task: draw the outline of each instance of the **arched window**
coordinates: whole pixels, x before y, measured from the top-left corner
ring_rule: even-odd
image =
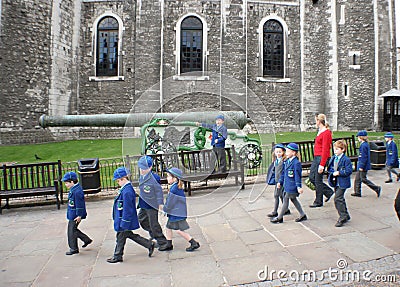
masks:
[[[96,76],[118,76],[118,46],[119,24],[117,20],[113,17],[108,16],[101,19],[98,24],[97,29],[97,48],[96,71]]]
[[[193,16],[189,16],[184,19],[181,24],[181,39],[180,56],[180,72],[185,73],[203,70],[203,25],[201,21],[198,17]]]
[[[280,22],[276,20],[269,20],[264,23],[263,28],[263,60],[262,64],[263,68],[263,77],[284,77],[284,33],[283,28]]]

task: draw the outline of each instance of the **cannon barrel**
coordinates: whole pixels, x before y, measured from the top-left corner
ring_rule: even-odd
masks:
[[[108,114],[86,115],[72,115],[54,116],[42,115],[39,119],[39,125],[44,128],[49,127],[59,127],[63,126],[72,127],[140,127],[152,120],[152,119],[159,118],[178,121],[180,122],[184,121],[212,123],[217,115],[222,114],[225,116],[225,123],[229,129],[239,127],[241,130],[247,122],[247,119],[245,113],[241,111],[206,111],[204,112],[169,113],[141,113],[119,114]]]

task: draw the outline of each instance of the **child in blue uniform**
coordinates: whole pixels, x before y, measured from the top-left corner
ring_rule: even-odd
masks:
[[[66,253],[66,255],[71,255],[79,253],[79,250],[77,240],[78,238],[84,242],[82,249],[92,243],[92,239],[91,239],[84,233],[78,229],[78,225],[80,224],[81,220],[86,218],[87,214],[85,204],[84,193],[82,188],[78,181],[76,172],[68,172],[63,176],[62,180],[69,191],[68,196],[68,205],[67,210],[68,228],[67,233],[69,249]]]
[[[303,191],[301,178],[302,172],[302,167],[297,155],[299,149],[297,143],[289,143],[286,147],[286,154],[287,160],[285,161],[283,170],[277,186],[279,189],[282,185],[284,189],[284,196],[283,205],[280,212],[278,216],[270,220],[273,223],[282,223],[284,214],[288,209],[289,203],[289,199],[294,204],[300,215],[295,221],[300,222],[308,219],[302,208],[300,203],[297,198]]]
[[[357,165],[357,171],[356,176],[354,182],[354,192],[350,196],[361,197],[361,184],[363,183],[365,184],[377,193],[378,198],[381,192],[381,187],[376,185],[371,181],[367,177],[367,172],[371,169],[370,158],[370,148],[368,142],[368,138],[366,130],[362,130],[357,133],[358,140],[360,141],[359,153]]]
[[[116,180],[120,188],[119,192],[114,201],[113,208],[114,229],[116,232],[116,245],[113,257],[106,260],[109,263],[113,263],[122,262],[123,260],[124,247],[127,239],[128,238],[148,249],[148,255],[150,258],[154,250],[154,243],[151,241],[131,231],[139,228],[139,224],[136,211],[136,195],[132,185],[128,177],[130,172],[124,167],[119,167],[114,172],[113,180]]]
[[[170,184],[170,188],[163,210],[168,216],[168,221],[166,227],[166,237],[172,249],[172,230],[176,230],[177,233],[190,243],[190,246],[186,248],[186,251],[190,252],[195,250],[199,248],[200,244],[185,231],[190,228],[186,220],[187,216],[187,212],[186,199],[183,188],[183,184],[181,180],[182,176],[182,172],[179,168],[172,168],[167,170],[167,176],[168,184]]]
[[[347,148],[346,144],[343,140],[339,140],[334,143],[334,152],[335,156],[332,157],[328,165],[328,174],[329,172],[328,181],[329,185],[334,188],[335,193],[334,202],[339,215],[339,219],[335,225],[336,227],[340,227],[349,220],[350,220],[350,216],[348,212],[344,196],[346,189],[351,187],[350,177],[352,173],[352,164],[349,158],[344,154]]]
[[[284,162],[286,160],[285,153],[286,150],[283,144],[277,144],[274,148],[274,162],[270,166],[268,170],[267,183],[269,185],[275,185],[274,194],[274,208],[271,213],[266,216],[270,217],[274,217],[278,216],[279,201],[283,202],[283,185],[279,189],[276,184],[278,183],[282,173]],[[288,209],[285,214],[290,214],[290,210]]]
[[[224,124],[224,115],[218,115],[215,120],[215,124],[197,123],[196,122],[197,126],[201,126],[207,128],[212,129],[212,134],[211,145],[219,163],[219,172],[226,173],[226,161],[225,142],[228,137],[227,127]]]
[[[392,181],[391,173],[394,173],[397,177],[396,181],[400,181],[400,177],[399,173],[394,169],[399,167],[399,163],[397,147],[396,143],[393,140],[394,136],[391,132],[387,132],[384,136],[386,143],[386,168],[388,176],[388,180],[385,181],[385,183],[391,183]]]
[[[162,188],[159,182],[159,177],[157,176],[151,171],[153,163],[152,158],[148,156],[142,156],[138,161],[138,166],[140,170],[139,187],[140,191],[139,200],[139,205],[140,209],[138,214],[141,227],[145,230],[149,232],[150,237],[155,239],[159,247],[158,251],[165,251],[172,250],[172,245],[167,240],[162,232],[162,229],[158,220],[158,210],[162,211],[162,208],[164,201]]]

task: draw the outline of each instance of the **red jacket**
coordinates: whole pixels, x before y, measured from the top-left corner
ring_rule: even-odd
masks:
[[[321,133],[315,138],[314,151],[314,156],[321,156],[321,159],[319,165],[324,166],[325,166],[326,162],[330,156],[331,151],[332,139],[332,134],[330,130],[325,130],[325,131]]]

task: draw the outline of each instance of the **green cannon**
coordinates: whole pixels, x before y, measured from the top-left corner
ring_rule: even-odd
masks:
[[[182,122],[176,122],[160,118],[162,119],[154,119],[148,123],[142,126],[141,131],[142,139],[142,145],[141,150],[142,154],[146,154],[169,153],[183,150],[187,151],[207,149],[211,149],[212,130],[207,128],[195,126],[197,123],[188,121]],[[260,140],[228,130],[228,137],[226,141],[226,147],[234,146],[239,156],[245,163],[248,168],[256,168],[261,164],[262,156],[262,151],[260,147]]]
[[[224,114],[229,137],[226,142],[227,147],[234,145],[235,149],[246,164],[248,168],[255,168],[260,165],[262,157],[262,152],[260,146],[260,141],[233,131],[231,129],[240,130],[246,125],[248,120],[244,112],[238,111],[206,111],[204,112],[166,113],[141,113],[119,114],[77,115],[52,116],[42,115],[39,120],[39,125],[44,128],[51,127],[141,127],[142,139],[142,154],[158,153],[185,150],[192,150],[211,149],[211,130],[196,126],[194,122],[207,122],[211,123],[215,121],[215,117],[219,114]]]

